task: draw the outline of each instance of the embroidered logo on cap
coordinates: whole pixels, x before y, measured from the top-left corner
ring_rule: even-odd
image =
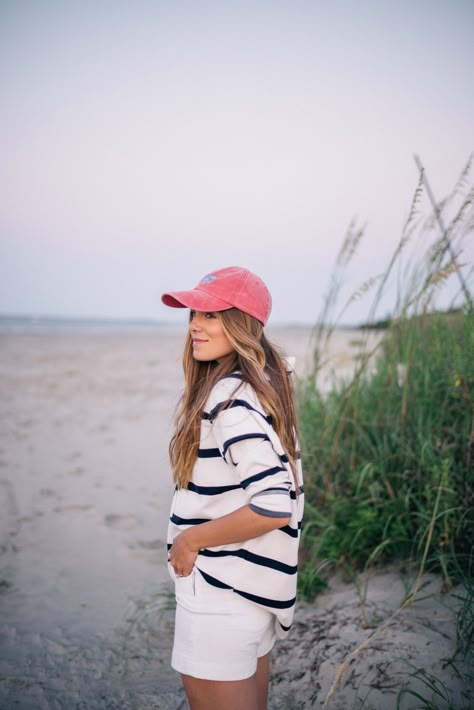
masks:
[[[201,283],[212,283],[218,277],[214,274],[207,274],[201,281]]]

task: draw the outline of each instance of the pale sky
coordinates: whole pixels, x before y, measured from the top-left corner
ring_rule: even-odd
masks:
[[[0,0],[0,313],[137,318],[176,320],[185,314],[161,306],[161,292],[193,287],[208,271],[230,265],[249,267],[266,281],[275,300],[272,322],[316,322],[337,251],[353,216],[366,226],[365,236],[348,275],[348,292],[384,269],[399,237],[419,177],[412,154],[420,155],[436,197],[448,194],[474,147],[474,89],[473,72],[474,0],[325,0],[100,0]],[[357,301],[344,317],[345,323],[363,320],[371,299]],[[473,240],[462,255],[462,261],[473,264]]]

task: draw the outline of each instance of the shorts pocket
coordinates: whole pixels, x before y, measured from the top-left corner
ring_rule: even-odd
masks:
[[[191,602],[196,596],[196,581],[197,571],[194,566],[189,576],[177,576],[172,568],[172,574],[175,585],[175,593],[177,601],[181,601],[186,599]]]

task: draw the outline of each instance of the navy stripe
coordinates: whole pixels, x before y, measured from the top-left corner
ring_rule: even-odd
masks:
[[[227,402],[222,402],[218,404],[208,413],[203,413],[201,418],[211,421],[215,419],[221,411],[241,407],[245,408],[260,415],[267,423],[271,424],[272,420],[271,417],[266,415],[251,405],[248,401],[241,399],[234,399]]]
[[[276,600],[258,596],[235,589],[233,589],[234,592],[245,598],[265,606],[277,609],[282,609],[294,607],[296,600],[296,598],[284,601]],[[206,581],[213,586],[225,589],[232,589],[232,587],[209,575],[201,570],[199,570],[200,573]]]
[[[187,488],[191,491],[201,495],[206,495],[211,496],[218,495],[234,490],[242,489],[241,488],[240,484],[223,486],[199,486],[193,483],[194,482],[189,482]]]
[[[291,499],[295,500],[297,498],[296,491],[290,491],[290,495]],[[304,485],[300,486],[299,491],[300,494],[304,493]]]
[[[287,487],[270,487],[261,491],[257,494],[254,495],[259,496],[263,494],[263,495],[270,492],[285,493],[283,494],[288,495],[289,491]]]
[[[212,519],[206,518],[182,518],[174,514],[170,518],[171,522],[177,525],[198,525],[207,522]]]
[[[219,458],[221,457],[221,453],[219,449],[217,448],[201,449],[201,447],[198,451],[198,457],[201,458]]]
[[[298,529],[293,528],[288,525],[277,529],[281,531],[285,533],[294,538],[298,538],[299,532],[301,528],[301,521],[298,526]]]
[[[283,609],[290,608],[294,606],[296,602],[296,597],[289,600],[279,601],[281,600],[275,600],[263,597],[242,591],[238,590],[234,590],[234,592],[247,599],[256,603],[266,606],[279,609]]]
[[[260,507],[250,502],[249,504],[250,509],[256,513],[265,517],[269,517],[277,519],[291,518],[291,511],[287,512],[275,511],[271,511],[265,508]]]
[[[298,568],[297,565],[291,566],[276,560],[253,553],[243,548],[235,550],[223,550],[215,551],[207,549],[200,550],[199,555],[212,558],[233,556],[243,559],[251,563],[276,570],[288,575],[296,574]]]
[[[283,625],[279,620],[280,627],[281,627],[283,631],[287,632],[291,629],[291,625],[289,626],[287,626]]]
[[[288,463],[289,461],[288,456],[285,454],[284,454],[280,456],[281,460],[285,463]],[[301,452],[298,451],[295,456],[296,460],[302,459],[301,458]]]
[[[201,570],[198,569],[198,570],[205,580],[207,582],[213,586],[223,589],[232,589],[232,587],[212,577],[206,573]]]
[[[241,486],[245,489],[254,482],[258,481],[266,477],[282,471],[286,472],[286,469],[282,467],[277,466],[261,471],[261,472],[241,481]]]
[[[263,433],[246,433],[248,434],[243,434],[229,439],[224,442],[223,451],[222,455],[225,457],[227,451],[232,445],[241,441],[249,440],[254,439],[260,439],[270,441],[269,437]]]

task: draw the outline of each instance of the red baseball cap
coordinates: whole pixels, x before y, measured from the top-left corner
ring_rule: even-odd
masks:
[[[256,275],[244,268],[233,266],[211,272],[205,276],[201,280],[193,290],[172,292],[163,294],[161,298],[165,305],[176,308],[190,308],[197,311],[210,312],[222,311],[234,307],[256,318],[265,326],[270,314],[272,305],[271,295],[263,281]]]

